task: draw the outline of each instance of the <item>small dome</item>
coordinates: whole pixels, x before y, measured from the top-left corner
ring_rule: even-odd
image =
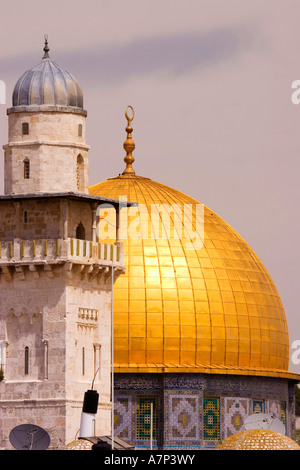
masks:
[[[14,89],[12,98],[14,107],[21,106],[29,106],[33,105],[40,106],[44,105],[57,106],[67,106],[83,108],[83,96],[82,91],[76,79],[67,71],[52,61],[48,54],[49,48],[45,40],[44,56],[40,64],[24,73],[17,82]]]
[[[77,439],[67,444],[63,449],[64,450],[92,450],[93,443],[90,441],[86,439]]]
[[[300,446],[293,440],[287,436],[267,429],[254,429],[240,432],[226,438],[217,448],[217,450],[300,450]]]

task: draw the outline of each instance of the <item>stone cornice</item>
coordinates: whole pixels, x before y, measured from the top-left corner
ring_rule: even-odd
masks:
[[[83,109],[77,107],[67,106],[41,105],[43,106],[35,105],[25,106],[27,105],[23,106],[18,106],[12,107],[7,109],[7,115],[14,113],[25,113],[32,112],[30,113],[50,112],[67,113],[80,114],[86,116],[87,116],[87,111]]]
[[[50,146],[65,147],[67,147],[76,148],[84,150],[89,150],[90,146],[88,145],[77,143],[66,142],[48,141],[35,140],[33,141],[11,142],[11,143],[4,145],[3,148],[5,150],[9,148],[16,147],[41,146],[44,145]]]

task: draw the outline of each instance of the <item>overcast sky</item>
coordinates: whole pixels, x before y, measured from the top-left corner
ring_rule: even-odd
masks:
[[[0,45],[0,79],[6,82],[7,106],[0,105],[0,146],[7,144],[7,124],[6,107],[11,107],[11,96],[14,85],[21,74],[39,63],[43,54],[44,33],[48,35],[51,58],[76,76],[84,92],[84,106],[88,113],[87,142],[90,146],[90,185],[121,173],[124,169],[125,111],[127,105],[133,105],[135,113],[133,138],[136,144],[134,167],[137,173],[175,188],[195,198],[216,212],[240,233],[259,256],[274,280],[284,305],[289,327],[291,344],[300,337],[299,292],[299,265],[300,257],[299,240],[300,216],[299,205],[300,106],[292,103],[292,81],[300,79],[300,0],[144,0],[52,0],[48,2],[29,0],[25,2],[0,0],[1,12]],[[0,193],[3,193],[3,150],[1,164]],[[300,365],[290,363],[290,370],[300,373]]]

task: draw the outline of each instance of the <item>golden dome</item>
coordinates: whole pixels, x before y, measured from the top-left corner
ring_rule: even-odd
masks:
[[[300,450],[300,446],[293,440],[287,436],[267,429],[255,429],[251,430],[243,431],[226,438],[215,450]]]
[[[202,372],[291,377],[295,375],[288,372],[289,354],[289,339],[285,313],[277,290],[268,272],[248,244],[221,218],[211,210],[185,194],[160,183],[136,175],[132,168],[134,143],[131,138],[131,121],[126,113],[128,138],[124,144],[126,168],[123,174],[90,187],[90,194],[139,202],[138,208],[122,209],[121,216],[129,230],[120,238],[124,245],[124,255],[126,272],[117,279],[114,290],[114,372]],[[203,218],[196,216],[197,207],[204,207],[204,244],[191,244],[190,232],[186,234],[185,220],[192,221],[198,243],[203,239]],[[174,206],[176,212],[169,227],[158,208]],[[180,210],[184,217],[178,217]]]

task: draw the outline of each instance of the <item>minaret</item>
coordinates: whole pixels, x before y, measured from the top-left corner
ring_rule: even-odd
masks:
[[[88,148],[85,143],[85,127],[86,113],[83,109],[82,93],[76,78],[50,60],[48,44],[46,39],[42,63],[28,71],[18,80],[13,95],[13,107],[7,110],[9,122],[9,143],[5,147],[5,195],[0,196],[0,370],[0,446],[9,448],[8,436],[15,426],[28,422],[44,428],[50,435],[52,449],[58,449],[74,439],[79,429],[83,398],[92,381],[99,394],[99,401],[95,434],[106,435],[111,433],[111,300],[112,284],[124,270],[122,246],[117,236],[107,244],[97,243],[97,210],[100,205],[109,203],[116,210],[118,227],[120,209],[119,201],[88,195]]]
[[[45,38],[44,54],[40,64],[24,73],[17,82],[13,92],[13,106],[7,110],[9,125],[8,144],[4,146],[5,154],[5,194],[16,194],[70,191],[88,193],[88,149],[85,139],[86,133],[86,119],[87,113],[83,108],[83,97],[81,89],[75,77],[54,62],[50,57],[47,36]]]

